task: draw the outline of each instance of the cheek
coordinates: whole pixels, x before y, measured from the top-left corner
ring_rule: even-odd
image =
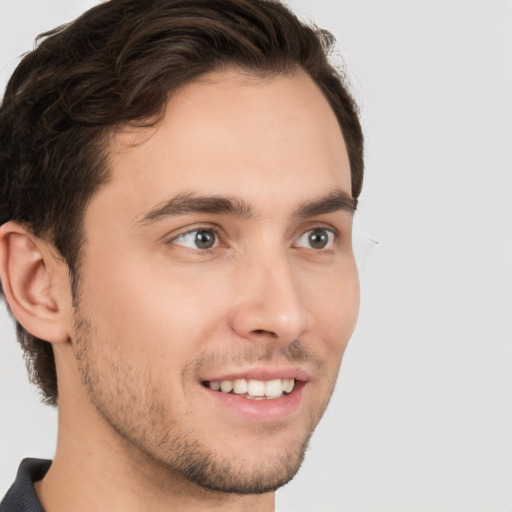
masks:
[[[345,271],[324,282],[324,289],[322,294],[317,294],[312,303],[312,308],[318,334],[324,342],[326,350],[331,355],[334,362],[339,364],[344,351],[354,331],[358,319],[360,297],[357,271],[354,265],[349,271]]]
[[[303,280],[302,287],[304,296],[308,297],[310,308],[315,310],[317,317],[322,319],[330,325],[344,331],[353,329],[357,320],[359,309],[360,294],[358,273],[354,259],[350,259],[324,272],[312,273]]]
[[[128,258],[129,250],[122,254],[103,254],[102,258],[88,258],[101,263],[84,268],[84,283],[88,283],[83,295],[87,302],[90,315],[100,332],[115,340],[135,356],[160,360],[176,365],[188,362],[213,339],[223,345],[228,342],[227,323],[231,310],[238,301],[236,282],[244,282],[245,269],[241,270],[228,262],[197,265],[181,265],[163,258],[147,259],[140,257]],[[324,340],[328,350],[340,357],[356,325],[359,303],[359,287],[355,263],[348,261],[327,270],[300,264],[294,268],[298,295],[314,319],[312,338]]]
[[[155,265],[130,265],[122,261],[117,264],[89,270],[88,274],[82,281],[88,285],[82,296],[87,303],[87,309],[99,332],[121,344],[125,348],[145,359],[149,358],[170,361],[186,360],[206,342],[207,333],[219,328],[219,316],[226,301],[225,288],[219,283],[212,282],[217,274],[186,270],[165,265],[159,267]]]

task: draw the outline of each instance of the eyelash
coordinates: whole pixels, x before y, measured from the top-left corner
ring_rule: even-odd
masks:
[[[208,225],[203,226],[198,226],[192,229],[190,229],[173,237],[169,242],[171,244],[175,243],[179,238],[194,233],[202,231],[213,232],[216,240],[215,242],[216,246],[209,248],[202,249],[197,247],[195,248],[190,248],[183,246],[181,247],[187,248],[200,253],[209,253],[223,243],[223,236],[220,229],[214,226]],[[316,230],[329,232],[332,236],[332,246],[339,237],[339,232],[334,228],[326,226],[313,226],[300,234],[296,239],[298,240],[307,234]],[[322,252],[328,250],[323,248],[317,249],[309,248],[317,252]]]
[[[202,226],[198,226],[188,230],[173,237],[169,242],[171,244],[175,243],[180,237],[184,237],[191,234],[202,231],[213,232],[215,236],[215,243],[219,245],[222,243],[223,237],[220,230],[217,227],[209,225]],[[198,248],[187,248],[196,252],[207,253],[211,251],[217,247],[204,249]]]

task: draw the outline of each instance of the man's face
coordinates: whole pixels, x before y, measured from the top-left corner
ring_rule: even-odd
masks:
[[[114,428],[135,459],[139,455],[206,488],[243,493],[267,492],[293,478],[302,460],[306,445],[331,396],[344,349],[355,327],[359,298],[357,273],[351,246],[352,215],[344,195],[350,196],[350,171],[346,149],[336,118],[318,88],[304,73],[261,79],[232,71],[208,77],[177,92],[169,103],[163,122],[154,130],[119,134],[112,148],[112,178],[93,198],[84,218],[85,240],[72,345],[87,392],[106,428]]]

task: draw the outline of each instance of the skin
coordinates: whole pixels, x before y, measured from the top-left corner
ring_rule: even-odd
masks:
[[[294,476],[300,465],[309,437],[322,415],[333,390],[343,352],[355,327],[359,302],[358,278],[351,245],[352,213],[343,209],[316,214],[298,215],[302,206],[340,190],[350,197],[350,170],[345,144],[334,114],[314,82],[304,73],[260,79],[233,69],[209,76],[176,92],[168,104],[164,120],[153,130],[120,130],[111,147],[112,179],[94,195],[84,217],[85,238],[76,309],[73,304],[65,265],[43,243],[18,228],[3,229],[4,249],[9,238],[12,251],[24,252],[24,244],[45,259],[45,287],[39,286],[55,314],[47,338],[54,343],[59,383],[59,433],[56,457],[46,477],[35,486],[44,508],[49,512],[97,510],[102,511],[236,510],[273,511],[275,489]],[[300,403],[292,412],[276,420],[251,421],[215,401],[201,383],[219,376],[256,370],[269,372],[298,367],[306,376]],[[189,212],[165,216],[161,205],[179,195],[226,197],[245,206],[244,212]],[[216,240],[211,248],[199,250],[193,239],[199,227]],[[313,230],[329,239],[325,248],[312,247],[309,235]],[[41,335],[48,324],[27,320],[27,325]],[[206,460],[211,464],[192,473],[189,467]]]

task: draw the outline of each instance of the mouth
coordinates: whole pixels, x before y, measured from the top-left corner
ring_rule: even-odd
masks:
[[[229,375],[201,381],[205,396],[212,400],[217,413],[231,420],[247,422],[251,424],[257,423],[261,424],[288,421],[300,414],[304,406],[305,395],[309,380],[309,375],[299,370],[275,371],[254,370],[245,375]]]
[[[240,378],[232,380],[215,380],[202,382],[202,385],[214,391],[226,394],[237,395],[243,398],[251,400],[272,400],[283,397],[292,393],[296,383],[296,379],[290,378],[267,380],[263,380]]]
[[[303,413],[309,391],[311,375],[305,368],[295,367],[254,367],[208,375],[203,375],[199,382],[203,391],[203,395],[214,408],[215,413],[225,418],[229,421],[242,422],[252,424],[257,423],[262,424],[289,421]]]

